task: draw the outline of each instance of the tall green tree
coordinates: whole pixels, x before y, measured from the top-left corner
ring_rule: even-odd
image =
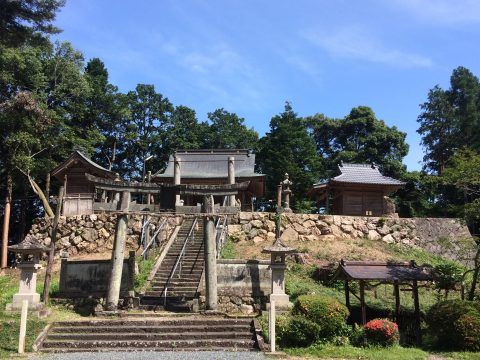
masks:
[[[171,111],[173,111],[173,106],[168,99],[161,94],[156,92],[153,85],[137,84],[135,91],[130,91],[127,95],[127,104],[130,114],[125,123],[125,150],[119,154],[119,162],[122,172],[127,178],[140,180],[143,172],[143,164],[148,157],[153,156],[153,158],[145,164],[147,172],[150,169],[155,170],[163,168],[166,155],[166,149],[163,143],[167,129],[169,128]]]
[[[48,35],[60,32],[58,28],[53,25],[57,12],[65,4],[65,0],[0,0],[0,43],[7,46],[17,47],[26,44],[35,45],[48,43]]]
[[[478,78],[466,68],[459,67],[454,70],[450,79],[450,89],[444,90],[437,85],[429,91],[427,101],[421,105],[422,112],[417,119],[420,126],[417,131],[422,137],[422,144],[425,150],[424,163],[424,169],[434,174],[442,174],[450,158],[457,150],[465,145],[476,150],[480,150],[480,84]]]
[[[352,109],[350,113],[343,119],[332,119],[320,114],[305,118],[306,122],[316,144],[317,153],[324,164],[326,171],[323,175],[325,179],[335,174],[337,165],[340,161],[358,163],[373,163],[378,164],[384,174],[400,178],[405,172],[405,167],[402,163],[403,158],[407,155],[409,147],[405,142],[406,133],[399,131],[395,126],[391,127],[387,126],[383,120],[378,120],[370,107],[361,106]]]
[[[94,160],[107,168],[115,170],[119,168],[117,161],[117,154],[125,150],[124,134],[125,132],[125,120],[129,115],[126,95],[118,92],[118,88],[110,83],[108,72],[103,62],[98,58],[93,58],[87,64],[85,71],[85,76],[90,88],[90,92],[86,100],[87,105],[86,118],[92,120],[92,126],[99,130],[101,135],[99,143],[95,144],[96,152],[94,155]]]
[[[258,133],[252,128],[249,129],[245,124],[245,119],[240,117],[234,113],[231,113],[222,108],[221,108],[207,114],[210,121],[210,127],[205,144],[207,148],[232,149],[256,149],[258,141]]]
[[[270,130],[265,136],[261,138],[259,146],[260,150],[257,157],[258,170],[267,175],[267,197],[271,199],[275,198],[277,186],[284,178],[284,174],[288,173],[293,184],[292,188],[293,194],[292,202],[295,204],[306,198],[306,193],[311,186],[318,180],[321,166],[316,150],[315,143],[308,133],[306,125],[302,119],[293,111],[291,104],[286,102],[284,112],[273,117],[270,122]]]
[[[165,156],[164,160],[168,161],[168,156],[178,149],[195,149],[208,148],[210,144],[209,143],[210,126],[205,122],[199,123],[194,110],[185,106],[176,106],[171,114],[169,127],[165,134],[164,140],[165,152]]]

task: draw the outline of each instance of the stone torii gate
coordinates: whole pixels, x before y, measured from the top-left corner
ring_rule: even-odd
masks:
[[[230,215],[226,213],[215,213],[214,200],[213,196],[235,196],[239,190],[245,190],[250,182],[245,182],[233,184],[207,185],[183,184],[158,184],[116,181],[96,177],[85,173],[86,178],[100,190],[113,191],[121,194],[118,210],[108,211],[118,213],[112,256],[110,279],[106,303],[107,310],[116,311],[118,304],[120,291],[128,218],[128,214],[131,213],[130,208],[131,193],[152,194],[160,194],[163,187],[174,188],[178,194],[203,196],[202,213],[190,214],[196,217],[202,217],[204,222],[204,234],[205,242],[204,253],[206,288],[206,304],[207,310],[216,310],[218,301],[217,290],[216,256],[215,227],[215,216]],[[149,212],[141,212],[147,214]]]

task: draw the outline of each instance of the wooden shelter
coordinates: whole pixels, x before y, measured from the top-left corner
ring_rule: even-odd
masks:
[[[233,162],[234,183],[249,182],[248,189],[240,190],[235,199],[241,204],[241,209],[251,211],[253,206],[253,198],[264,197],[265,181],[265,175],[261,174],[255,173],[255,154],[249,150],[239,149],[212,149],[210,150],[179,150],[170,156],[166,170],[163,172],[158,172],[152,176],[152,181],[157,183],[172,184],[176,183],[175,174],[177,172],[177,184],[200,185],[219,185],[232,183],[232,179],[229,179],[229,161]],[[182,196],[183,206],[190,207],[198,206],[202,201],[201,197],[193,194]],[[169,196],[165,191],[162,195],[162,208],[168,207],[173,208],[177,205],[175,202],[173,193]],[[224,203],[224,199],[215,195],[215,203]],[[175,164],[177,164],[177,170],[175,170]]]
[[[383,284],[393,284],[395,297],[395,318],[398,324],[400,317],[400,286],[409,287],[403,290],[412,291],[414,306],[415,327],[416,343],[421,344],[420,319],[420,312],[418,288],[418,281],[433,281],[434,277],[430,266],[417,266],[413,260],[409,262],[377,262],[349,261],[341,260],[340,265],[335,275],[335,279],[344,281],[345,295],[345,301],[346,305],[350,310],[350,295],[354,296],[360,301],[362,325],[365,325],[367,321],[367,309],[365,299],[365,287],[367,282],[374,287]],[[359,296],[351,292],[349,284],[352,281],[359,281]]]
[[[309,191],[308,195],[315,198],[318,205],[325,204],[326,213],[339,215],[362,216],[378,216],[395,214],[395,205],[387,196],[405,185],[404,182],[382,175],[375,165],[365,164],[354,164],[340,163],[339,167],[340,175],[323,182],[316,183]]]
[[[51,175],[59,180],[65,188],[64,202],[62,215],[68,216],[73,215],[91,214],[94,212],[95,190],[94,184],[86,178],[85,174],[89,174],[106,179],[111,179],[113,180],[118,178],[118,174],[110,170],[106,169],[94,162],[85,155],[79,151],[74,151],[70,157],[51,171]]]

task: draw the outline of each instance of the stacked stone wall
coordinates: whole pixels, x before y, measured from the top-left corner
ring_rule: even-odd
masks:
[[[402,244],[408,246],[425,250],[437,255],[460,261],[469,261],[472,257],[472,250],[474,242],[466,225],[460,219],[444,218],[398,218],[362,217],[310,214],[287,214],[282,214],[282,240],[295,242],[330,241],[339,241],[347,239],[366,239],[382,241],[386,243]],[[256,244],[262,243],[269,244],[275,239],[275,213],[263,213],[241,212],[229,225],[229,234],[236,241],[251,241]]]
[[[90,254],[101,253],[112,250],[113,246],[117,216],[112,214],[91,214],[93,215],[64,216],[60,217],[57,233],[56,251],[57,257],[63,252],[67,252],[69,256],[80,256]],[[130,215],[128,221],[126,250],[138,250],[142,231],[143,215]],[[50,247],[51,241],[50,233],[53,219],[44,218],[36,218],[29,233],[33,235],[45,245]],[[158,238],[164,240],[168,238],[181,218],[176,216],[167,216],[167,223]],[[166,217],[158,215],[152,218],[153,230]]]

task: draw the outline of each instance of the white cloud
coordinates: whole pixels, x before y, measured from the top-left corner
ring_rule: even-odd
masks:
[[[349,58],[362,60],[372,62],[382,63],[397,67],[428,67],[432,66],[432,61],[427,57],[402,51],[385,46],[377,39],[360,28],[350,27],[335,32],[311,31],[306,32],[302,35],[313,44],[322,48],[334,57]]]
[[[476,0],[392,0],[389,5],[394,5],[397,9],[401,9],[405,10],[414,16],[423,20],[441,25],[446,24],[456,24],[475,23],[480,22],[480,1]]]

